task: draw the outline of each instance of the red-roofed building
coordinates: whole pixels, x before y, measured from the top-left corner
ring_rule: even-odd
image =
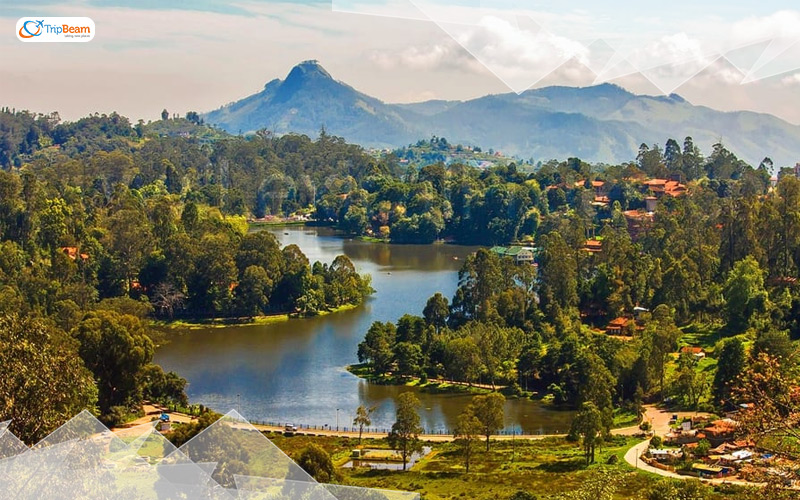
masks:
[[[735,421],[725,418],[727,419],[720,419],[715,421],[709,426],[703,429],[703,433],[707,436],[707,438],[712,445],[717,446],[726,441],[733,440],[737,426]]]
[[[656,197],[659,198],[665,194],[674,197],[679,197],[686,193],[687,189],[686,186],[675,180],[661,179],[651,179],[644,182],[643,186]]]
[[[653,220],[653,212],[648,212],[636,210],[628,210],[623,212],[623,215],[626,219],[630,236],[633,241],[636,241],[641,234],[649,229]]]
[[[584,246],[584,250],[585,250],[591,253],[598,253],[602,252],[602,241],[598,240],[587,240]]]
[[[684,346],[678,351],[682,354],[688,354],[692,356],[697,360],[705,358],[706,354],[704,350],[700,347],[690,346]]]
[[[610,335],[622,335],[628,327],[634,320],[629,318],[623,317],[618,317],[609,322],[606,328],[606,333]]]
[[[89,256],[84,253],[79,253],[78,248],[76,247],[61,247],[60,250],[71,259],[76,261],[79,256],[83,261],[88,260]]]

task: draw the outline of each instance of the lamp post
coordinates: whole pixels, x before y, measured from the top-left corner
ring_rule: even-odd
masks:
[[[240,415],[241,413],[240,398],[240,394],[237,394],[237,411]]]
[[[336,429],[338,433],[339,431],[339,414],[340,408],[336,408]]]

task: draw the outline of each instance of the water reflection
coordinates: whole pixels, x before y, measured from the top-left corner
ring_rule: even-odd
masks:
[[[346,254],[361,272],[371,273],[377,294],[357,309],[322,317],[258,326],[197,330],[170,334],[170,343],[158,349],[155,358],[166,370],[174,370],[189,381],[188,392],[191,400],[221,411],[235,408],[248,418],[261,421],[336,426],[351,426],[355,410],[361,404],[378,407],[372,417],[373,427],[388,429],[394,419],[394,396],[410,388],[369,384],[348,373],[343,367],[356,362],[356,347],[373,321],[395,321],[405,313],[420,314],[427,299],[437,291],[451,298],[457,285],[457,271],[465,258],[474,248],[444,245],[389,245],[343,239],[327,228],[286,227],[274,232],[282,244],[297,244],[311,261],[331,262],[338,254]],[[507,428],[532,433],[566,431],[569,414],[544,410],[536,403],[526,400],[507,402]],[[469,396],[431,394],[417,391],[423,406],[421,413],[423,426],[429,431],[449,433],[458,414],[469,400]]]

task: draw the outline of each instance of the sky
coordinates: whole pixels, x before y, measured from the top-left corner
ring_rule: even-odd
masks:
[[[40,112],[58,111],[63,118],[73,120],[90,113],[116,111],[133,119],[156,120],[164,107],[173,113],[206,112],[261,90],[268,81],[283,77],[301,60],[316,59],[337,79],[386,102],[413,102],[431,99],[469,99],[492,93],[516,92],[549,85],[585,86],[607,82],[616,83],[636,93],[658,94],[678,93],[692,103],[726,111],[749,110],[773,114],[800,125],[800,11],[795,0],[765,0],[733,3],[716,0],[676,0],[656,2],[644,0],[563,0],[559,3],[539,0],[279,0],[227,2],[219,0],[79,0],[55,2],[51,0],[3,1],[0,10],[0,105]],[[96,24],[95,38],[89,43],[22,43],[13,34],[19,17],[90,16]]]

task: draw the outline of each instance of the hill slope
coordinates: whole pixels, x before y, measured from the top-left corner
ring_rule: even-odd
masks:
[[[334,79],[317,61],[305,61],[293,68],[285,80],[272,80],[260,92],[206,114],[205,120],[232,133],[247,132],[265,128],[279,134],[293,132],[315,136],[323,125],[330,133],[369,147],[397,147],[435,134],[454,142],[492,147],[507,154],[545,160],[575,156],[595,162],[620,162],[634,159],[641,142],[663,144],[670,137],[681,143],[685,136],[691,135],[704,152],[709,152],[712,144],[722,139],[728,148],[755,166],[766,156],[770,156],[777,166],[789,166],[800,160],[800,128],[770,115],[750,112],[722,112],[689,103],[678,95],[662,96],[636,95],[610,83],[586,88],[552,87],[526,91],[520,95],[513,93],[487,96],[467,101],[432,101],[410,104],[387,104]]]

